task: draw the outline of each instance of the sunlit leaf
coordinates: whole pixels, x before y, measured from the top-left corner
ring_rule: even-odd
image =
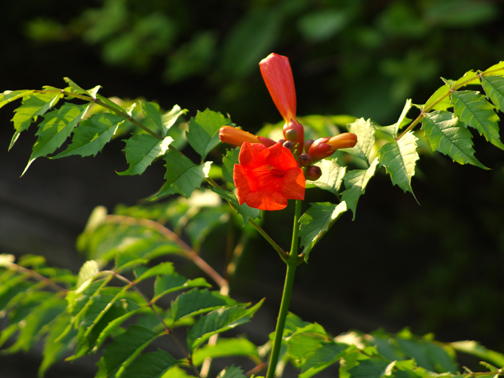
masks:
[[[370,178],[374,176],[378,162],[378,158],[375,158],[368,169],[358,170],[353,170],[349,172],[345,175],[344,179],[346,190],[342,192],[342,201],[346,202],[348,209],[352,210],[353,214],[353,219],[355,219],[357,203],[361,195],[365,194],[365,190]]]
[[[202,161],[203,161],[208,153],[220,142],[219,137],[219,129],[225,125],[231,125],[231,120],[225,117],[220,113],[207,109],[202,112],[198,111],[197,116],[190,119],[187,135],[187,139],[189,143],[193,148],[201,157]]]
[[[353,123],[348,126],[348,131],[357,135],[357,144],[352,149],[348,149],[348,152],[365,161],[369,164],[370,160],[371,154],[373,150],[375,139],[375,132],[370,120],[365,120],[364,118],[360,118]]]
[[[210,168],[211,162],[206,162],[200,165],[196,165],[188,158],[177,151],[170,150],[165,154],[166,168],[166,172],[164,177],[166,182],[162,188],[153,196],[152,200],[168,195],[178,193],[187,197],[197,188],[199,188],[202,182],[208,175]]]
[[[89,90],[86,90],[81,87],[68,77],[63,78],[69,85],[71,89],[72,93],[84,94],[93,98],[96,98],[96,95],[100,88],[101,90],[101,86],[97,86]]]
[[[446,84],[437,89],[434,93],[427,101],[423,107],[426,108],[434,110],[446,110],[453,106],[450,101],[449,95],[450,91],[450,85]]]
[[[180,275],[174,271],[172,274],[167,274],[159,276],[156,279],[154,287],[154,296],[153,301],[156,301],[163,296],[169,293],[180,290],[189,288],[198,287],[212,287],[204,278],[189,279]]]
[[[487,101],[484,96],[476,92],[470,91],[452,92],[452,101],[454,105],[454,113],[461,121],[474,128],[477,129],[480,135],[484,135],[487,140],[498,148],[504,149],[504,144],[500,141],[499,130],[499,118],[494,111],[494,106]]]
[[[423,120],[423,128],[429,141],[430,145],[433,150],[438,151],[450,157],[460,164],[471,164],[487,170],[474,156],[475,152],[473,148],[472,135],[451,112],[441,111],[437,111],[426,114]]]
[[[258,347],[250,341],[244,338],[229,338],[227,339],[219,338],[216,344],[206,345],[196,350],[193,355],[193,363],[197,366],[201,365],[206,358],[214,358],[234,356],[242,356],[259,359]]]
[[[344,176],[346,172],[346,167],[338,164],[337,159],[324,159],[314,164],[320,167],[322,174],[318,180],[314,181],[306,181],[306,187],[308,188],[312,186],[315,186],[320,188],[331,192],[336,195],[338,195]]]
[[[347,210],[347,206],[345,202],[342,202],[337,205],[326,202],[322,203],[312,203],[310,208],[303,214],[299,220],[300,228],[300,246],[305,248],[303,250],[304,256],[304,260],[308,262],[309,255],[311,250],[320,239],[341,215]]]
[[[485,92],[497,109],[504,112],[504,77],[500,76],[482,76],[482,85]]]
[[[7,90],[0,94],[0,108],[16,100],[27,96],[33,93],[33,90],[19,90],[13,91]]]
[[[232,366],[228,367],[227,367],[220,372],[217,376],[217,378],[245,378],[245,376],[242,369],[238,367]]]
[[[115,133],[120,123],[125,120],[122,116],[106,113],[101,113],[95,115],[90,118],[86,119],[80,123],[79,127],[74,130],[72,142],[66,150],[53,157],[54,158],[60,158],[74,155],[87,156],[91,155],[95,156],[110,140]]]
[[[405,192],[407,191],[413,193],[411,186],[411,179],[415,172],[416,162],[419,158],[416,148],[417,147],[416,142],[417,139],[412,132],[407,132],[401,139],[383,145],[379,152],[379,160],[380,164],[386,167],[387,171],[390,174],[393,185],[397,185]]]
[[[225,156],[223,157],[222,166],[222,172],[223,176],[226,181],[234,186],[233,171],[234,173],[234,164],[238,164],[239,158],[238,160],[240,148],[235,148],[227,151]]]
[[[140,134],[130,137],[126,142],[125,152],[129,167],[126,171],[117,173],[120,175],[141,175],[154,160],[159,157],[164,155],[173,141],[172,137],[167,137],[163,139],[158,139],[149,134]]]
[[[120,376],[122,378],[161,378],[166,371],[179,363],[180,362],[164,350],[159,349],[156,351],[142,354],[128,366]]]
[[[212,336],[212,335],[220,333],[236,327],[249,321],[265,300],[263,299],[251,308],[246,308],[242,306],[235,306],[218,309],[213,311],[199,319],[190,330],[187,336],[187,343],[192,352]]]
[[[500,353],[486,348],[477,342],[470,340],[461,341],[449,343],[449,345],[457,351],[463,352],[477,357],[499,366],[504,366],[504,355]]]

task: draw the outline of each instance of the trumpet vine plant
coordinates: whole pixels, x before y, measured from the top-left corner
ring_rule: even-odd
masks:
[[[96,377],[136,378],[207,377],[281,376],[289,363],[305,378],[313,376],[338,363],[341,378],[374,377],[496,377],[504,374],[504,355],[487,349],[474,341],[438,342],[430,335],[418,337],[406,329],[394,335],[381,330],[371,333],[354,331],[334,336],[317,323],[309,323],[288,311],[297,267],[307,262],[318,243],[344,213],[349,212],[355,217],[357,205],[369,181],[380,172],[388,173],[393,184],[413,195],[411,183],[419,157],[417,142],[420,137],[432,148],[458,163],[488,169],[475,156],[472,134],[478,133],[497,148],[504,149],[499,136],[499,115],[504,109],[504,61],[482,71],[470,71],[457,80],[447,80],[424,104],[414,104],[408,99],[396,123],[383,127],[363,118],[342,122],[339,116],[297,116],[296,95],[289,59],[272,53],[258,64],[266,85],[283,121],[263,129],[257,136],[238,127],[226,115],[207,109],[189,117],[184,109],[176,105],[166,112],[158,104],[144,100],[126,102],[101,95],[99,86],[86,90],[67,77],[63,88],[46,86],[41,89],[7,90],[0,95],[0,107],[17,101],[13,119],[14,133],[9,148],[13,148],[20,135],[33,126],[37,138],[23,174],[39,158],[61,159],[71,156],[96,156],[113,137],[123,140],[128,168],[117,175],[141,175],[156,159],[165,161],[164,185],[144,204],[130,207],[120,206],[110,215],[104,207],[96,207],[76,245],[88,258],[78,273],[47,265],[43,256],[0,254],[0,317],[4,317],[0,338],[1,354],[29,351],[37,342],[43,342],[40,378],[59,360],[73,361],[89,354],[98,354]],[[251,229],[261,235],[285,264],[286,275],[275,328],[259,347],[243,336],[230,336],[228,331],[250,321],[263,303],[241,303],[230,296],[229,283]],[[200,253],[203,241],[219,224],[239,222],[244,235],[233,249],[223,273],[210,265]],[[271,211],[283,211],[291,203],[294,213],[290,248],[283,248],[260,226]],[[183,256],[200,268],[205,277],[186,277],[178,273],[169,255]],[[461,352],[483,359],[483,371],[475,372],[462,368],[457,361]],[[335,201],[305,204],[305,193],[315,187],[331,192]],[[217,371],[211,362],[223,357],[246,357]]]

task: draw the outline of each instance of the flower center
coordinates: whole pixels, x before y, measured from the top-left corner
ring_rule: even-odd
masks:
[[[285,173],[284,171],[278,169],[273,167],[273,166],[269,164],[268,163],[267,168],[272,175],[279,177],[283,177]]]

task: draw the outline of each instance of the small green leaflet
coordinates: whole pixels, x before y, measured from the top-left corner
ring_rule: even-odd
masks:
[[[429,141],[430,145],[433,150],[438,151],[452,158],[456,162],[460,164],[471,164],[484,169],[488,169],[473,156],[475,152],[472,146],[472,135],[470,131],[464,127],[460,121],[451,112],[443,111],[436,111],[431,113],[426,114],[423,120],[423,129]]]
[[[452,106],[449,97],[450,89],[451,89],[449,84],[445,84],[439,88],[434,93],[427,101],[423,106],[423,109],[428,110],[434,109],[435,110],[446,110]]]
[[[497,109],[504,112],[504,77],[498,76],[482,76],[482,85],[485,92]]]
[[[87,156],[91,155],[95,156],[110,140],[115,133],[120,123],[126,120],[121,116],[108,113],[100,113],[94,115],[90,118],[84,120],[80,124],[74,131],[72,142],[66,150],[53,157],[54,158],[61,158],[74,155]]]
[[[15,132],[10,142],[9,149],[10,150],[19,137],[20,133],[28,129],[32,122],[34,122],[38,116],[45,114],[48,110],[54,106],[62,96],[61,92],[56,94],[52,93],[37,93],[23,98],[22,105],[14,110],[15,114],[11,121],[14,123]]]
[[[226,181],[234,186],[233,171],[234,173],[234,165],[239,163],[239,156],[240,148],[233,148],[235,149],[228,150],[226,154],[223,158],[222,165],[222,171],[223,177]]]
[[[367,120],[360,118],[353,123],[348,126],[348,131],[357,135],[357,143],[354,148],[347,150],[351,153],[357,157],[363,160],[369,164],[370,160],[370,156],[372,152],[374,146],[375,140],[375,132],[373,127],[369,119]],[[401,123],[398,120],[397,126]],[[405,116],[405,114],[402,114],[401,117]],[[396,129],[395,133],[397,133],[397,128]]]
[[[169,369],[180,362],[164,350],[159,349],[156,351],[142,354],[136,359],[126,368],[121,376],[123,378],[160,378]]]
[[[329,191],[336,195],[338,195],[344,176],[346,172],[346,167],[341,166],[337,163],[337,159],[324,159],[320,161],[315,164],[321,168],[322,175],[318,180],[314,181],[307,181],[306,186],[307,188],[315,186],[321,189]]]
[[[217,292],[206,289],[199,290],[195,288],[187,292],[180,294],[171,304],[171,309],[174,323],[175,322],[187,316],[194,316],[198,314],[211,311],[215,309],[238,304],[237,302],[229,297],[221,295]]]
[[[246,203],[240,205],[237,198],[235,194],[217,187],[211,187],[211,190],[219,195],[230,203],[242,217],[243,221],[243,227],[247,224],[249,219],[255,219],[260,217],[260,210],[253,208],[249,207]]]
[[[1,108],[9,103],[18,99],[21,98],[25,97],[33,93],[33,90],[21,90],[13,91],[7,90],[0,94],[0,108]]]
[[[145,117],[151,120],[157,127],[162,133],[164,137],[167,131],[163,123],[162,116],[159,110],[159,105],[151,102],[141,100],[140,103],[142,111]]]
[[[236,367],[232,365],[233,366],[227,367],[220,372],[217,376],[217,378],[245,378],[245,376],[242,369],[238,367]]]
[[[97,86],[89,90],[86,90],[81,87],[68,77],[65,77],[63,81],[67,82],[70,87],[71,92],[74,93],[81,94],[89,96],[96,99],[96,95],[100,88],[101,90],[101,86]]]
[[[156,278],[154,286],[154,297],[151,302],[155,302],[161,297],[172,292],[184,289],[195,287],[212,287],[204,278],[198,278],[190,280],[174,272],[168,276],[167,274],[159,276]]]
[[[461,341],[449,343],[449,345],[457,351],[458,351],[470,354],[499,366],[504,366],[504,355],[498,352],[488,349],[475,341],[469,340],[464,340],[466,341]]]
[[[155,332],[145,327],[137,325],[132,325],[128,330],[120,335],[110,344],[105,349],[103,355],[97,364],[99,369],[96,378],[108,378],[114,377],[119,378],[124,371],[141,352],[145,348],[155,339],[163,334]]]
[[[219,137],[219,129],[225,125],[231,125],[231,120],[225,117],[220,113],[207,109],[202,112],[198,111],[196,117],[192,117],[189,123],[189,129],[187,133],[187,139],[189,143],[193,148],[201,157],[203,161],[208,153],[220,142]]]
[[[390,174],[393,185],[398,185],[405,193],[407,191],[413,194],[411,186],[411,177],[414,175],[416,162],[419,158],[416,148],[416,141],[417,139],[411,131],[403,135],[401,139],[383,145],[379,152],[379,161],[381,165],[385,166],[387,171]]]
[[[248,322],[263,303],[264,299],[263,299],[252,307],[247,309],[243,305],[239,305],[216,310],[215,310],[200,318],[198,320],[190,330],[187,336],[187,345],[192,352],[210,338],[212,335],[224,332],[237,326]]]
[[[375,158],[368,169],[358,170],[353,170],[347,173],[344,179],[346,190],[342,194],[342,201],[346,202],[348,209],[352,210],[353,215],[353,219],[355,219],[357,203],[361,195],[365,193],[365,189],[370,178],[374,176],[378,162],[378,158]]]
[[[216,344],[210,345],[206,345],[199,349],[197,349],[193,355],[193,363],[197,366],[201,365],[206,358],[215,358],[233,356],[246,356],[259,359],[259,354],[257,348],[257,346],[245,338],[231,338],[227,339],[219,338]]]
[[[208,175],[211,166],[211,162],[206,162],[200,165],[196,165],[188,158],[175,150],[168,150],[164,157],[166,162],[166,172],[164,177],[166,182],[162,188],[150,199],[155,200],[168,195],[178,193],[186,197],[187,197],[197,188],[199,188],[202,182]]]
[[[32,148],[32,153],[28,162],[21,176],[25,173],[34,160],[52,153],[62,145],[70,135],[73,129],[75,128],[89,108],[89,105],[75,105],[66,103],[58,109],[45,114],[44,119],[38,126],[38,130],[36,134],[38,138]]]
[[[138,134],[127,139],[125,151],[127,160],[129,167],[126,171],[120,172],[116,172],[120,175],[141,175],[154,160],[159,157],[164,155],[173,141],[173,138],[169,137],[160,140],[149,134]]]
[[[494,111],[494,106],[485,99],[485,97],[477,92],[471,91],[452,92],[452,101],[454,105],[454,113],[461,121],[474,128],[477,129],[480,135],[484,135],[487,140],[498,148],[504,149],[504,144],[500,141],[499,132],[499,118]]]
[[[172,109],[166,113],[162,115],[162,120],[163,130],[164,134],[166,134],[176,122],[179,117],[187,112],[187,109],[181,109],[179,105],[174,105]]]
[[[311,207],[303,214],[299,220],[300,228],[300,245],[304,247],[303,251],[305,263],[307,262],[311,250],[321,238],[329,229],[339,217],[342,214],[347,210],[347,206],[345,202],[342,202],[337,205],[327,202],[323,202],[319,203],[310,203]]]

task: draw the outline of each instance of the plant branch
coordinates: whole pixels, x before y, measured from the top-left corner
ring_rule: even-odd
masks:
[[[148,133],[154,137],[161,140],[164,138],[151,130],[133,117],[125,111],[121,111],[114,107],[97,98],[90,96],[69,92],[62,90],[36,90],[33,92],[40,93],[61,93],[66,96],[74,97],[86,101],[95,103],[121,116],[125,118],[136,126],[140,128]]]
[[[178,244],[182,251],[184,256],[192,261],[212,279],[220,288],[227,286],[228,282],[193,250],[177,235],[172,231],[158,222],[152,220],[136,218],[119,215],[107,215],[107,221],[115,223],[123,223],[139,225],[154,229],[164,236],[168,239]]]
[[[30,269],[26,268],[14,263],[10,263],[7,267],[16,271],[20,273],[23,273],[28,275],[32,278],[38,281],[40,281],[51,287],[57,291],[65,293],[69,290],[57,284],[49,278],[46,277]]]

